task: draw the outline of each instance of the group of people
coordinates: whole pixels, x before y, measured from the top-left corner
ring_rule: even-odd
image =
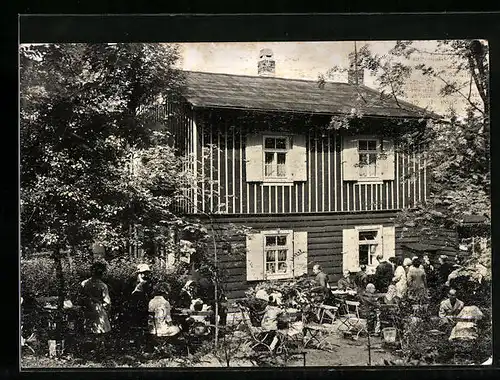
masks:
[[[130,331],[142,332],[147,331],[152,335],[162,337],[174,336],[187,327],[193,324],[209,326],[215,322],[215,284],[206,276],[200,274],[196,280],[189,280],[176,297],[170,294],[168,284],[153,281],[149,264],[139,264],[133,280],[128,284],[125,293],[126,300],[124,305],[120,323]],[[88,333],[98,336],[110,332],[112,328],[110,321],[111,300],[108,285],[102,280],[107,268],[104,263],[99,262],[92,265],[92,276],[81,283],[81,301],[84,311],[85,328]],[[188,313],[184,320],[174,322],[171,313],[171,299],[177,307],[197,311],[208,311],[201,316]],[[227,311],[221,302],[219,323],[225,324]],[[204,334],[208,329],[202,329]]]
[[[406,297],[410,300],[417,302],[425,300],[429,295],[429,290],[434,290],[438,292],[441,297],[444,295],[443,290],[448,284],[448,278],[450,274],[456,267],[449,262],[446,256],[440,256],[438,269],[431,262],[429,256],[425,255],[421,258],[416,256],[412,258],[392,257],[387,260],[381,255],[376,256],[377,264],[374,274],[368,274],[366,265],[362,265],[359,270],[354,276],[349,270],[343,271],[343,276],[338,282],[338,290],[355,290],[359,292],[366,290],[366,286],[370,283],[374,285],[377,292],[386,294],[386,299],[387,303],[396,302]]]
[[[360,302],[360,309],[368,321],[368,328],[375,334],[379,333],[380,324],[377,324],[381,304],[392,305],[400,305],[402,300],[406,300],[409,305],[421,305],[434,301],[440,305],[439,316],[443,321],[451,321],[450,314],[456,315],[463,309],[463,303],[455,301],[453,297],[457,290],[451,289],[447,299],[443,299],[450,287],[449,278],[451,273],[456,269],[457,263],[451,263],[446,256],[439,256],[438,265],[436,269],[427,254],[421,258],[416,256],[412,258],[392,257],[387,260],[381,255],[377,255],[377,267],[373,273],[368,273],[366,266],[362,265],[357,273],[353,274],[346,269],[337,283],[337,289],[341,291],[352,291],[357,293],[356,297]],[[315,275],[316,289],[323,289],[329,295],[329,291],[328,276],[324,273],[319,265],[315,265],[312,270]]]

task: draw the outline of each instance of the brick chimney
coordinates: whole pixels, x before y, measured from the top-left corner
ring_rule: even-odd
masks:
[[[349,54],[349,60],[348,79],[348,83],[351,84],[356,84],[363,85],[364,81],[364,70],[363,68],[356,65],[356,54],[353,52]]]
[[[260,50],[259,56],[258,67],[258,76],[275,76],[275,64],[274,55],[271,49],[264,48]]]

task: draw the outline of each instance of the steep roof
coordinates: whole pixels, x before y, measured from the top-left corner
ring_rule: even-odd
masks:
[[[324,87],[320,88],[317,81],[267,77],[236,75],[213,73],[185,71],[186,81],[184,96],[193,106],[204,108],[246,109],[251,110],[308,113],[325,114],[329,115],[340,114],[348,114],[355,108],[365,115],[370,116],[404,118],[439,117],[424,109],[403,101],[397,101],[387,96],[383,96],[377,91],[365,86],[357,86],[346,83],[340,83],[326,82]]]

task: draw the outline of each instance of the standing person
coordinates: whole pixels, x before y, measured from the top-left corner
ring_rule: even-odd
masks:
[[[406,294],[407,290],[407,283],[406,272],[404,266],[404,262],[402,257],[398,257],[396,261],[396,268],[394,274],[394,276],[392,280],[395,286],[396,290],[396,295],[399,299],[403,299]]]
[[[376,271],[374,276],[375,286],[378,292],[383,293],[387,292],[388,287],[391,283],[394,276],[392,264],[384,259],[383,255],[379,254],[376,258],[379,263],[377,267],[376,266]]]
[[[141,333],[146,331],[148,326],[148,304],[152,297],[152,286],[151,271],[148,264],[139,264],[135,273],[136,276],[129,285],[128,294],[129,299],[128,302],[128,317],[127,319],[128,327],[137,330],[135,331],[141,335]]]
[[[423,303],[427,297],[427,286],[426,275],[421,263],[420,259],[417,257],[412,261],[412,265],[409,269],[407,275],[407,284],[408,288],[407,290],[408,298],[412,301],[418,303]]]
[[[409,269],[412,265],[412,259],[408,258],[405,258],[403,261],[403,268],[405,269],[405,273],[408,274]]]
[[[438,260],[439,264],[439,266],[437,270],[437,277],[438,285],[444,285],[446,282],[450,273],[453,271],[453,266],[445,255],[441,255]]]
[[[91,270],[92,276],[81,283],[81,288],[82,302],[84,307],[85,325],[86,332],[91,334],[95,339],[98,346],[98,353],[101,354],[104,349],[103,335],[111,331],[111,327],[109,319],[109,309],[111,304],[111,300],[109,295],[108,286],[101,280],[106,270],[106,264],[99,262],[92,264]]]
[[[396,269],[397,265],[397,258],[395,257],[390,257],[388,260],[388,262],[392,265],[393,271]]]

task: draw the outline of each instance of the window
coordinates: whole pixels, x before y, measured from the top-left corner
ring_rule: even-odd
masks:
[[[378,231],[376,230],[372,230],[370,231],[359,231],[358,236],[358,245],[359,265],[365,265],[369,266],[376,265],[376,259],[378,243],[377,239]]]
[[[351,228],[347,228],[343,230],[342,245],[343,249],[342,264],[342,270],[358,271],[361,265],[366,265],[369,272],[373,271],[378,264],[376,256],[380,254],[386,259],[395,256],[395,226],[372,225],[367,226],[358,226]]]
[[[283,133],[279,135],[271,131],[261,133],[247,134],[245,144],[245,163],[246,167],[245,180],[248,182],[260,182],[264,184],[284,184],[293,185],[294,182],[303,182],[307,181],[307,163],[306,136],[299,134],[292,135]]]
[[[289,248],[287,245],[287,235],[272,235],[270,236],[265,236],[265,248],[264,246],[265,254],[266,274],[268,275],[283,274],[287,273],[288,267],[287,263],[288,253]]]
[[[274,137],[264,136],[264,174],[265,178],[287,178],[287,155],[289,147],[289,142],[287,137]]]
[[[395,165],[394,142],[392,138],[378,138],[377,136],[369,135],[359,136],[354,135],[350,136],[343,136],[342,163],[342,175],[344,181],[354,181],[368,183],[381,183],[384,181],[393,181],[395,178]]]
[[[268,230],[260,232],[247,234],[246,243],[247,252],[246,277],[247,281],[262,280],[270,280],[291,278],[307,274],[307,232],[303,231],[281,230]]]
[[[358,140],[359,167],[359,176],[366,178],[377,177],[377,172],[376,168],[377,166],[377,140]]]

